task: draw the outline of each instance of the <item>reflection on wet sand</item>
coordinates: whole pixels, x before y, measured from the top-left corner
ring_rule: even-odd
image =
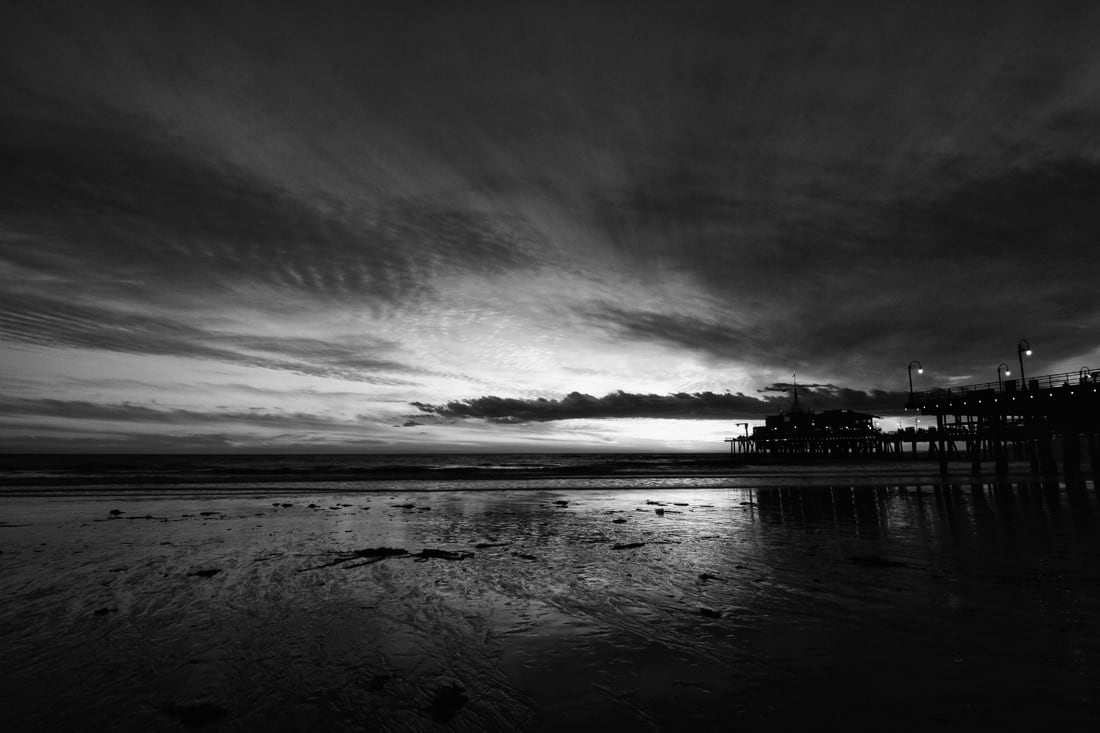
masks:
[[[355,730],[549,730],[606,725],[621,729],[763,730],[807,722],[907,730],[1028,724],[1075,730],[1096,723],[1100,608],[1096,491],[1093,484],[964,483],[875,485],[837,482],[833,486],[726,489],[447,492],[380,495],[237,496],[118,500],[6,499],[0,533],[0,589],[7,600],[0,613],[6,663],[0,676],[16,727],[150,729],[194,727]]]

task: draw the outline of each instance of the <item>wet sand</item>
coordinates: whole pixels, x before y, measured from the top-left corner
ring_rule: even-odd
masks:
[[[1050,729],[1091,729],[1100,718],[1100,541],[1096,490],[1089,484],[859,485],[790,488],[403,492],[388,494],[309,493],[106,498],[5,498],[0,501],[0,634],[5,660],[0,677],[11,729],[504,731],[509,730],[773,730],[797,724],[912,730],[1034,726]]]

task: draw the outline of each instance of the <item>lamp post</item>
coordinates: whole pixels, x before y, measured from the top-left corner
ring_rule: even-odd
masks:
[[[1031,347],[1026,339],[1020,339],[1017,350],[1020,367],[1021,381],[1021,386],[1026,390],[1026,383],[1025,372],[1022,359],[1022,355],[1032,355]]]
[[[1002,368],[1004,369],[1003,373],[1006,377],[1012,375],[1007,364],[1002,362],[998,366],[998,377],[999,391],[1004,391],[1004,387],[1002,377]]]
[[[917,367],[918,374],[923,374],[923,368],[919,361],[914,360],[909,363],[907,368],[908,372],[910,399],[912,403],[913,397],[912,368],[915,364]]]

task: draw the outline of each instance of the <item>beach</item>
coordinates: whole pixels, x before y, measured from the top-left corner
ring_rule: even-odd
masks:
[[[1054,729],[1088,729],[1098,721],[1100,678],[1100,507],[1092,480],[1049,483],[862,479],[808,481],[802,476],[786,485],[714,487],[704,478],[630,485],[483,486],[398,484],[408,490],[347,485],[144,488],[127,493],[58,491],[37,497],[30,490],[0,497],[0,628],[5,660],[0,678],[14,730],[295,730],[472,731],[551,730],[772,730],[810,723],[899,730],[953,729],[1028,724]]]

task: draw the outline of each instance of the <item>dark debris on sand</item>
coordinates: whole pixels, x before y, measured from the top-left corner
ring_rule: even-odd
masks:
[[[325,568],[343,564],[356,560],[363,561],[345,567],[351,569],[374,563],[387,558],[404,557],[410,557],[420,562],[432,559],[455,560],[463,560],[473,556],[473,552],[460,550],[456,551],[433,548],[425,548],[416,553],[411,553],[402,548],[377,547],[379,548],[366,548],[348,552],[336,553],[336,559],[329,562],[300,569],[300,572]]]
[[[910,567],[905,563],[887,559],[877,555],[860,555],[851,557],[850,556],[849,561],[854,564],[865,567],[886,568],[903,568]]]
[[[223,706],[210,703],[178,704],[170,704],[163,707],[162,712],[176,719],[186,728],[197,728],[212,724],[227,715],[229,711]]]
[[[217,568],[211,568],[195,571],[187,575],[191,576],[195,576],[203,578],[209,578],[221,572],[221,570]]]
[[[441,687],[436,691],[430,704],[426,710],[435,721],[442,723],[446,723],[462,708],[469,702],[464,686],[456,682]]]
[[[453,560],[462,560],[472,556],[473,552],[463,551],[454,551],[430,548],[426,548],[412,556],[418,560],[436,559]]]
[[[370,678],[364,685],[365,689],[371,692],[382,692],[390,682],[394,679],[393,675],[387,674],[378,674]]]

